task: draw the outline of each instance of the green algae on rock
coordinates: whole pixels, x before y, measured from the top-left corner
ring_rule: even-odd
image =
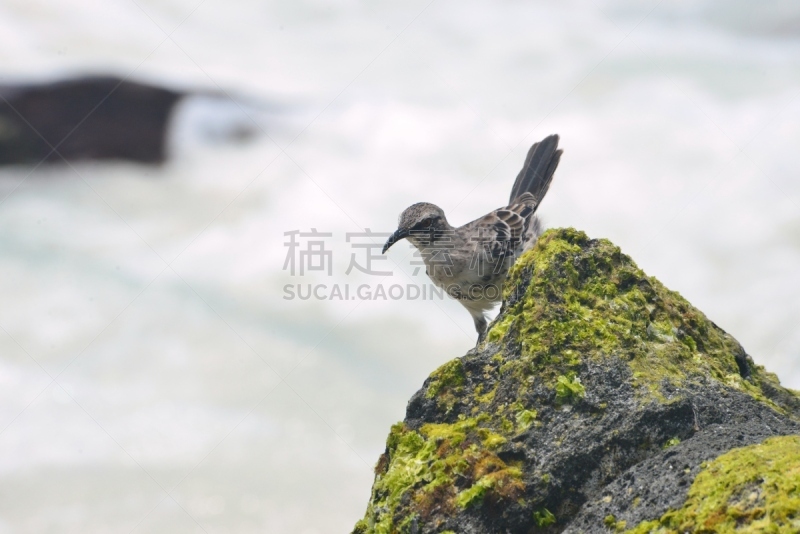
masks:
[[[593,240],[572,228],[545,232],[535,247],[516,262],[504,288],[504,304],[482,345],[437,369],[409,402],[405,421],[394,426],[378,464],[369,506],[354,532],[420,534],[506,532],[607,532],[659,520],[671,509],[680,509],[702,464],[736,447],[760,443],[771,436],[800,433],[800,397],[780,386],[776,377],[755,364],[739,343],[681,297],[641,271],[633,261],[607,240]]]
[[[479,425],[477,420],[463,418],[452,424],[426,424],[417,431],[411,430],[401,423],[394,426],[387,442],[387,449],[377,466],[372,500],[365,519],[358,524],[355,532],[389,533],[399,531],[419,520],[427,521],[432,510],[452,512],[457,508],[464,509],[487,500],[498,502],[515,499],[522,491],[520,467],[507,464],[491,451],[506,442],[503,437]],[[413,502],[414,513],[397,516],[398,509],[406,510]]]
[[[590,240],[583,232],[567,229],[546,232],[533,249],[525,254],[513,267],[504,290],[505,310],[492,327],[488,338],[500,343],[519,342],[523,359],[531,362],[538,374],[565,386],[558,374],[565,375],[589,359],[600,359],[616,356],[626,359],[633,374],[633,384],[641,388],[641,394],[662,400],[661,387],[665,380],[676,387],[691,381],[711,379],[728,384],[779,410],[787,401],[797,408],[797,397],[778,395],[781,399],[769,398],[779,384],[775,376],[754,365],[738,342],[693,307],[677,293],[666,288],[657,280],[644,274],[629,257],[607,240]]]
[[[685,532],[712,532],[722,534],[743,534],[767,532],[794,534],[800,531],[800,436],[782,436],[768,439],[760,444],[731,450],[710,462],[697,476],[689,490],[686,502],[680,509],[667,512],[658,520],[644,522],[625,532],[631,534],[679,534]]]

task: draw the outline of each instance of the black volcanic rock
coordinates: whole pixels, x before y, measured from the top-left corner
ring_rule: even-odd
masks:
[[[501,313],[492,325],[484,343],[434,372],[408,403],[406,419],[393,427],[380,460],[365,517],[357,523],[353,533],[571,533],[800,532],[800,396],[780,386],[776,377],[755,364],[739,343],[677,294],[645,274],[613,244],[567,228],[547,232],[533,249],[518,260],[507,281]]]
[[[124,160],[146,163],[161,163],[165,158],[165,143],[168,120],[173,107],[184,94],[173,90],[137,83],[113,77],[89,77],[36,85],[0,86],[0,164],[37,164],[41,162],[51,162],[85,160]]]

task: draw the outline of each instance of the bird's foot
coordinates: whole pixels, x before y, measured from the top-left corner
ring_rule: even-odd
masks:
[[[483,332],[479,332],[478,337],[476,344],[476,346],[477,346],[484,342],[486,338],[487,332],[485,329]]]

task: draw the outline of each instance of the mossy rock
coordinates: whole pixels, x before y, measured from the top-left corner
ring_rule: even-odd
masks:
[[[685,503],[678,510],[671,510],[657,520],[643,522],[626,532],[630,534],[679,534],[685,532],[712,532],[722,534],[742,534],[764,532],[792,534],[800,532],[800,435],[769,438],[760,444],[731,450],[708,463],[696,477],[688,493]]]
[[[759,444],[772,437],[800,433],[800,396],[780,386],[776,377],[755,364],[738,342],[677,294],[645,274],[615,246],[606,240],[592,240],[574,229],[546,231],[535,247],[516,262],[504,289],[504,304],[482,345],[436,370],[409,402],[405,421],[394,426],[378,465],[368,510],[353,532],[366,533],[613,532],[671,532],[700,517],[694,503],[710,485],[702,482],[717,457],[722,463],[730,450]],[[784,532],[768,513],[752,512],[748,532]],[[712,515],[718,526],[730,524],[720,509],[732,509],[728,499],[691,525],[698,532],[717,532],[704,526]],[[781,500],[782,517],[792,526],[796,498]],[[783,465],[800,466],[800,457],[789,454]]]

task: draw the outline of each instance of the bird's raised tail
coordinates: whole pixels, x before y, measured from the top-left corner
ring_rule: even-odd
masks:
[[[559,135],[550,135],[541,141],[534,144],[528,152],[524,166],[517,177],[510,196],[509,203],[512,204],[521,195],[528,192],[534,196],[538,204],[543,198],[548,190],[563,151],[558,149]]]

